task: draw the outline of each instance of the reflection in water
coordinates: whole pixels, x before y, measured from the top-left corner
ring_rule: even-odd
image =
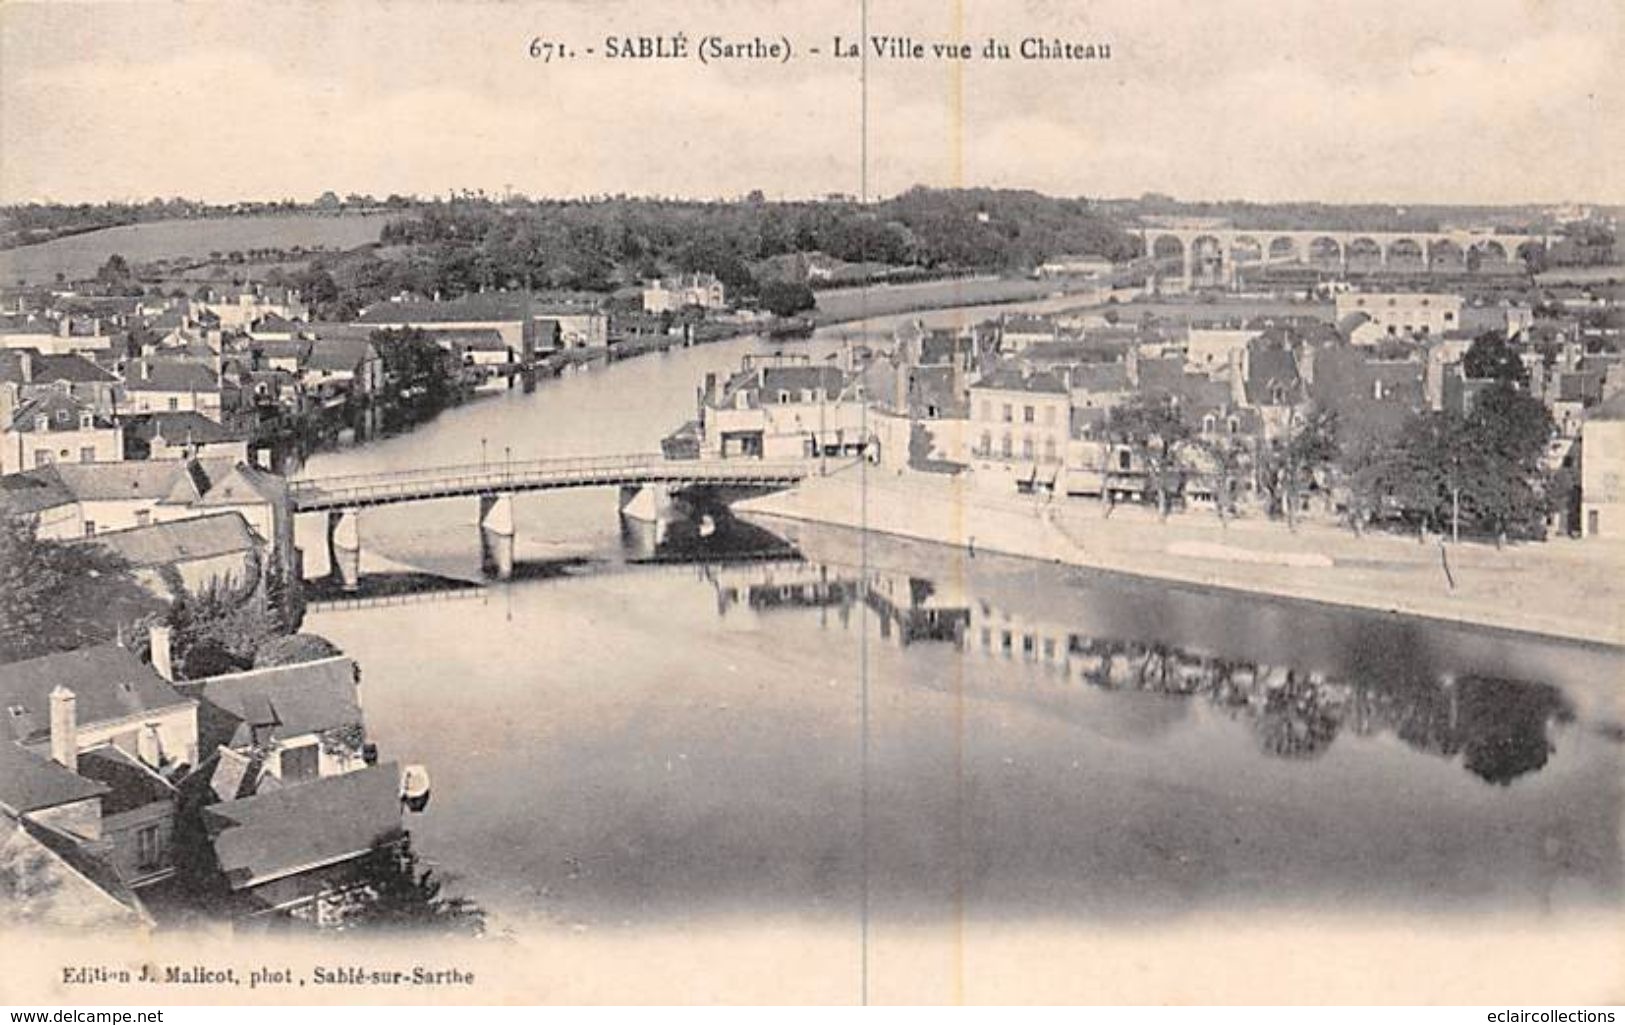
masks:
[[[784,608],[838,608],[842,625],[848,624],[852,605],[860,600],[876,613],[881,637],[903,646],[921,643],[951,644],[966,657],[1000,658],[1030,667],[1032,674],[1053,682],[1079,681],[1104,690],[1141,692],[1203,700],[1252,730],[1263,753],[1283,759],[1310,759],[1322,755],[1345,730],[1362,739],[1388,732],[1415,750],[1449,759],[1461,756],[1464,768],[1488,783],[1504,785],[1545,766],[1554,749],[1548,727],[1574,721],[1574,712],[1559,690],[1547,684],[1475,675],[1447,676],[1432,681],[1380,676],[1341,678],[1298,667],[1216,657],[1157,642],[1085,635],[1058,623],[1028,616],[917,576],[876,570],[867,573],[813,562],[782,562],[769,565],[705,567],[705,576],[716,590],[719,615],[741,602],[758,612]]]

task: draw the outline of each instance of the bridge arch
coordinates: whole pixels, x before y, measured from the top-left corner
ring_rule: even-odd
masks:
[[[1267,246],[1266,255],[1272,261],[1301,260],[1301,252],[1298,240],[1292,236],[1280,235],[1270,239]]]
[[[1151,236],[1147,249],[1147,255],[1160,266],[1167,262],[1177,267],[1183,263],[1187,247],[1184,239],[1179,235],[1164,233]]]
[[[1421,242],[1414,238],[1405,237],[1393,240],[1387,248],[1387,259],[1390,266],[1420,268],[1426,267],[1426,254]]]
[[[1226,257],[1224,245],[1217,236],[1210,234],[1200,234],[1191,239],[1189,245],[1190,252],[1189,256],[1193,278],[1196,283],[1216,283],[1222,280]]]
[[[1229,249],[1230,259],[1236,263],[1259,263],[1263,261],[1265,256],[1265,247],[1258,238],[1249,234],[1235,235],[1230,240]]]
[[[1321,235],[1310,240],[1308,247],[1308,262],[1313,265],[1322,267],[1331,266],[1339,266],[1343,263],[1344,251],[1342,243],[1335,237],[1328,235]]]
[[[1466,253],[1460,244],[1448,238],[1440,238],[1432,241],[1428,246],[1427,253],[1429,266],[1435,269],[1452,270],[1465,270],[1467,266]]]
[[[1544,241],[1531,239],[1518,244],[1513,255],[1526,266],[1537,265],[1543,263],[1547,248]]]
[[[1381,245],[1369,236],[1359,236],[1350,240],[1345,247],[1347,263],[1351,270],[1370,270],[1378,268],[1384,263],[1385,255]]]
[[[1509,255],[1507,249],[1497,240],[1488,240],[1470,245],[1467,254],[1467,265],[1470,270],[1479,270],[1498,271],[1506,269],[1509,264]]]

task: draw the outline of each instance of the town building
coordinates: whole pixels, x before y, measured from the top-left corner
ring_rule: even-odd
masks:
[[[689,307],[720,311],[727,308],[726,289],[717,276],[707,273],[695,273],[655,279],[644,284],[642,292],[642,308],[647,313],[677,312]]]
[[[815,366],[805,357],[747,357],[741,370],[720,385],[714,375],[708,375],[700,400],[700,429],[704,454],[711,457],[781,459],[858,455],[865,451],[870,439],[865,424],[867,413],[858,379],[836,366]]]
[[[1458,295],[1439,293],[1392,293],[1346,292],[1335,297],[1335,313],[1339,326],[1345,325],[1346,318],[1352,318],[1349,339],[1355,345],[1375,345],[1384,338],[1439,335],[1459,328],[1464,300]],[[1368,319],[1359,323],[1361,314]]]
[[[1018,490],[1053,489],[1065,459],[1071,433],[1070,390],[1066,374],[1033,371],[1020,366],[1002,365],[984,375],[970,387],[972,445],[971,460],[978,482],[999,489],[1012,487]]]
[[[1625,396],[1616,396],[1588,410],[1580,434],[1581,499],[1581,529],[1585,538],[1625,539]]]
[[[148,356],[133,361],[126,367],[124,386],[129,411],[136,413],[161,412],[196,412],[217,421],[222,420],[225,390],[218,373],[207,366],[190,360],[167,359]]]
[[[121,427],[109,417],[98,413],[92,405],[66,393],[53,391],[36,394],[12,408],[10,387],[0,384],[0,474],[10,474],[63,462],[93,463],[122,460],[124,444]]]

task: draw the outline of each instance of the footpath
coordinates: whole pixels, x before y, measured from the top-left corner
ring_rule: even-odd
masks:
[[[736,503],[740,512],[856,528],[915,539],[1217,589],[1228,589],[1625,647],[1625,543],[1565,539],[1497,548],[1492,544],[1448,544],[1386,534],[1356,535],[1344,528],[1306,522],[1293,531],[1278,522],[1250,519],[1219,520],[1214,513],[1179,513],[1162,520],[1154,511],[1077,499],[995,494],[976,488],[967,477],[888,470],[860,463],[805,482],[796,489]]]

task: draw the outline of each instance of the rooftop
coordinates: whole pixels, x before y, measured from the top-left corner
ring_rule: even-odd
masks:
[[[284,877],[355,859],[401,836],[401,813],[398,766],[390,762],[205,807],[204,814],[220,868],[233,890],[247,889]]]
[[[57,762],[27,750],[15,743],[0,737],[0,810],[15,816],[101,796],[110,791],[108,786],[80,776]]]
[[[237,748],[274,739],[284,739],[362,723],[355,663],[345,656],[334,657],[213,677],[186,686],[186,690],[202,699],[199,714],[200,749],[209,750],[222,746]]]
[[[59,685],[75,693],[77,718],[82,728],[190,703],[176,689],[130,651],[116,644],[106,644],[0,665],[0,706],[4,706],[11,738],[21,743],[34,743],[50,737],[49,693]]]
[[[112,550],[136,568],[155,567],[226,555],[254,552],[261,543],[239,511],[229,511],[199,517],[158,523],[116,531],[102,532],[94,536],[94,542]]]

